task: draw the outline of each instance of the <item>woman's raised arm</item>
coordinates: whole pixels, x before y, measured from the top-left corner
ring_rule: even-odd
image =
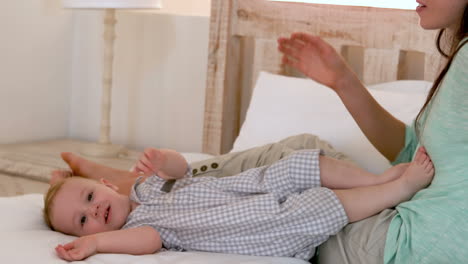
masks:
[[[341,56],[337,53],[333,47],[318,37],[303,33],[293,33],[290,38],[278,38],[279,50],[284,54],[283,63],[297,69],[310,78],[333,89],[338,95],[360,128],[369,140],[388,160],[393,161],[404,146],[405,140],[405,124],[394,117],[388,112],[375,100],[357,77],[348,66]]]

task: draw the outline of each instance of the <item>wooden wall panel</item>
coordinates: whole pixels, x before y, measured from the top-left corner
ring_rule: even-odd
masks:
[[[364,69],[362,81],[366,84],[375,84],[377,83],[393,81],[397,79],[397,75],[399,58],[399,51],[386,49],[387,50],[379,49],[365,49],[364,54]]]

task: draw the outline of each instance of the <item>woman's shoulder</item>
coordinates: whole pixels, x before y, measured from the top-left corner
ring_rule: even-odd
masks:
[[[468,37],[465,37],[460,43],[458,47],[458,51],[453,59],[452,64],[451,70],[453,71],[456,70],[457,74],[464,75],[466,75],[466,70],[468,67]]]

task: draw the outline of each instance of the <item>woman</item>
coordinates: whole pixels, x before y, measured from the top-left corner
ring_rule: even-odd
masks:
[[[466,157],[468,146],[468,67],[467,8],[468,0],[421,0],[417,10],[423,29],[440,29],[437,41],[437,48],[449,61],[435,82],[424,105],[412,126],[408,127],[402,122],[396,119],[379,105],[332,47],[317,37],[301,33],[294,34],[289,38],[278,39],[280,51],[284,53],[283,62],[299,70],[311,78],[331,88],[336,92],[371,143],[389,160],[398,163],[411,161],[418,145],[424,145],[435,166],[436,174],[431,185],[414,196],[411,201],[400,204],[393,210],[387,210],[378,215],[348,226],[320,247],[319,263],[466,263],[468,252],[464,247],[468,233],[468,190],[468,164]],[[442,48],[441,39],[450,39],[450,45]]]
[[[427,0],[417,8],[421,26],[426,29],[441,29],[437,44],[440,51],[449,58],[447,65],[435,82],[426,103],[413,126],[407,127],[388,113],[375,101],[333,48],[319,38],[304,34],[294,34],[289,38],[279,38],[280,50],[285,54],[283,62],[298,69],[311,78],[328,86],[336,92],[370,141],[388,159],[398,163],[410,161],[418,145],[424,145],[436,168],[436,175],[430,187],[416,194],[411,201],[401,204],[394,210],[387,210],[378,215],[350,225],[320,247],[320,263],[464,263],[468,257],[468,252],[463,246],[468,233],[467,218],[468,165],[465,158],[468,147],[468,87],[468,55],[466,15],[467,0]],[[230,175],[254,167],[266,165],[290,153],[292,149],[323,148],[328,145],[309,135],[301,135],[279,143],[238,153],[233,153],[192,164],[194,170],[200,169],[197,175],[211,175],[215,176]],[[75,174],[93,178],[117,175],[111,169],[79,160],[71,160],[64,157]],[[133,183],[134,177],[119,176],[123,186]],[[452,36],[451,47],[440,46],[441,39]],[[64,176],[57,171],[51,182]],[[340,158],[340,154],[330,150],[335,154]]]

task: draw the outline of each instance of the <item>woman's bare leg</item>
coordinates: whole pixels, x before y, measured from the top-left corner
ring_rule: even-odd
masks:
[[[73,176],[73,175],[72,171],[68,170],[54,170],[51,174],[51,176],[49,182],[50,185],[54,185],[55,184],[59,181],[64,179],[65,178]]]
[[[385,209],[393,207],[402,202],[409,200],[418,191],[428,186],[432,180],[434,173],[434,167],[424,148],[420,148],[418,151],[414,160],[407,169],[402,176],[395,180],[378,185],[341,190],[333,190],[342,204],[350,222],[358,221],[376,214]]]
[[[134,178],[139,175],[135,172],[130,171],[117,169],[100,164],[91,161],[69,152],[62,152],[61,155],[62,159],[66,162],[72,171],[74,175],[81,176],[87,178],[98,180],[104,178],[112,182],[119,180],[126,177]]]
[[[63,152],[61,155],[62,159],[67,163],[71,170],[71,171],[58,170],[53,172],[51,176],[50,185],[64,178],[74,175],[96,180],[103,178],[111,182],[119,188],[118,192],[126,195],[130,193],[131,187],[135,182],[136,178],[139,176],[138,173],[124,170],[117,169],[96,163],[69,152]]]
[[[346,189],[364,186],[376,185],[392,181],[400,177],[408,167],[410,163],[400,164],[390,168],[380,175],[371,173],[365,170],[360,168],[349,162],[339,160],[329,157],[320,155],[319,158],[321,181],[322,186],[332,189]]]

